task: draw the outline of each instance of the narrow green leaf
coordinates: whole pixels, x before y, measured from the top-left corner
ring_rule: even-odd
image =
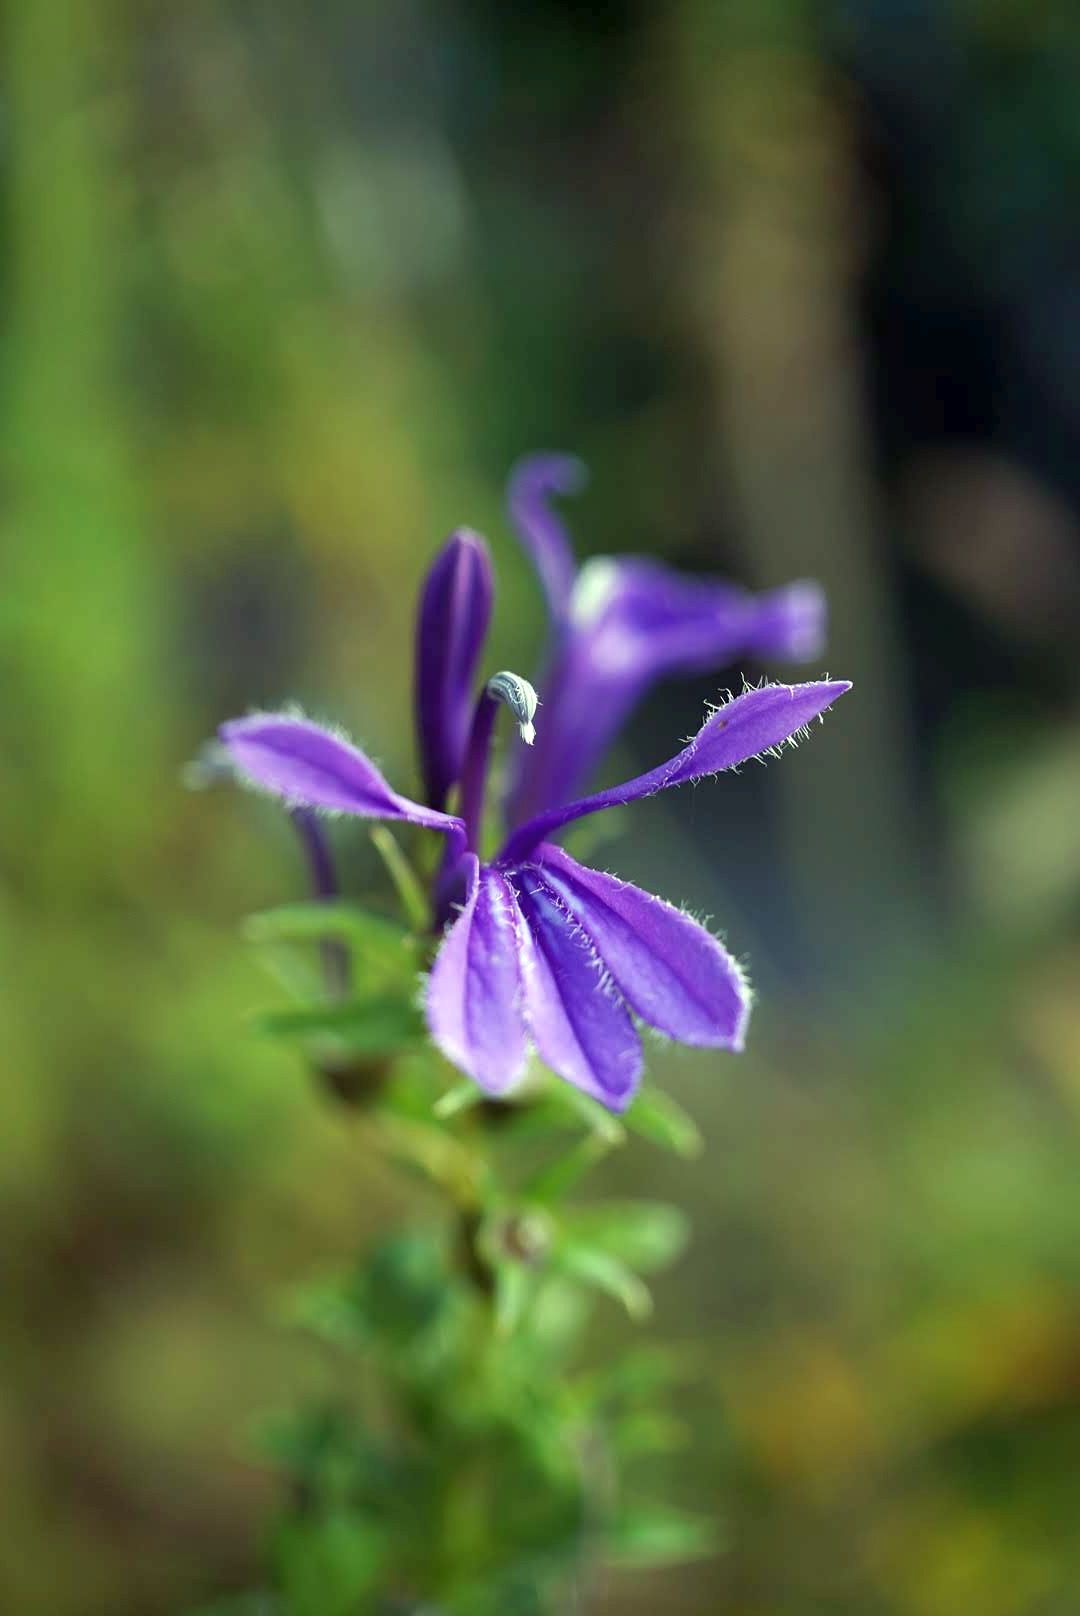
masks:
[[[580,1179],[586,1172],[606,1155],[612,1147],[612,1139],[605,1134],[593,1133],[585,1136],[570,1146],[560,1155],[531,1175],[522,1188],[523,1199],[549,1205],[561,1199]]]
[[[559,1216],[566,1240],[602,1249],[637,1271],[652,1272],[664,1268],[681,1255],[689,1236],[689,1221],[679,1207],[672,1205],[639,1201],[624,1201],[565,1208]]]
[[[331,942],[343,944],[350,957],[352,977],[358,991],[368,995],[398,986],[404,996],[410,995],[421,963],[421,942],[396,921],[345,902],[306,902],[285,905],[250,916],[244,927],[245,937],[279,959],[284,954],[292,963],[306,967],[308,980],[321,984],[321,971],[312,971],[297,949],[286,946]],[[294,979],[289,984],[297,997],[317,997],[319,989],[304,991],[305,978],[294,975]]]
[[[558,1081],[553,1087],[553,1100],[567,1111],[586,1123],[592,1133],[600,1137],[611,1147],[622,1144],[625,1140],[625,1130],[620,1120],[598,1102],[571,1084]]]
[[[265,1034],[282,1039],[327,1039],[355,1054],[391,1054],[413,1045],[422,1039],[424,1031],[419,1011],[409,1000],[390,996],[372,999],[321,1004],[264,1013],[257,1018],[257,1025]]]
[[[485,1097],[484,1093],[477,1084],[468,1079],[446,1090],[434,1104],[433,1111],[435,1117],[442,1121],[449,1120],[463,1111],[470,1109],[482,1102]]]
[[[516,1331],[523,1317],[535,1285],[534,1276],[520,1263],[504,1261],[496,1265],[495,1317],[496,1329],[500,1335],[509,1336]]]
[[[349,943],[366,953],[380,953],[416,944],[413,936],[394,920],[343,901],[313,901],[286,904],[250,916],[244,924],[245,935],[253,942],[318,940],[333,938]]]
[[[632,1318],[640,1321],[651,1313],[652,1301],[649,1291],[640,1279],[624,1264],[604,1251],[583,1246],[568,1246],[555,1253],[555,1264],[562,1273],[610,1296],[621,1303]]]
[[[696,1123],[674,1099],[654,1088],[649,1087],[641,1091],[621,1118],[628,1129],[653,1143],[678,1155],[689,1158],[698,1156],[702,1152],[704,1142]]]
[[[446,1129],[403,1117],[384,1114],[378,1120],[379,1136],[397,1159],[445,1189],[461,1204],[475,1203],[483,1173],[482,1165],[467,1148]]]

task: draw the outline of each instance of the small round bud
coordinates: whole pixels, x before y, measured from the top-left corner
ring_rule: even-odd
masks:
[[[487,692],[491,697],[505,704],[513,714],[518,724],[521,738],[530,747],[535,741],[535,727],[533,721],[539,703],[536,691],[529,681],[511,671],[505,670],[495,674],[487,683]]]
[[[526,1265],[536,1265],[546,1257],[552,1242],[552,1228],[550,1220],[541,1212],[534,1210],[516,1214],[506,1219],[500,1230],[500,1242],[503,1252],[508,1256]]]

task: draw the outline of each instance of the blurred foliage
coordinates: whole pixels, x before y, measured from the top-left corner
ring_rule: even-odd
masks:
[[[461,519],[491,535],[500,585],[493,663],[529,667],[543,622],[500,512],[500,479],[522,449],[567,446],[594,468],[575,526],[582,551],[638,548],[761,583],[820,575],[834,604],[831,670],[856,679],[860,704],[822,748],[634,815],[612,861],[628,876],[719,916],[762,990],[750,1053],[734,1063],[654,1051],[652,1069],[700,1121],[708,1156],[662,1157],[657,1135],[695,1144],[692,1124],[662,1103],[626,1120],[641,1135],[596,1174],[612,1201],[677,1203],[695,1225],[687,1259],[656,1286],[665,1324],[698,1371],[680,1397],[693,1444],[647,1466],[727,1547],[685,1571],[643,1571],[639,1562],[697,1529],[650,1516],[626,1523],[618,1558],[590,1591],[595,1610],[922,1616],[1072,1616],[1080,1570],[1072,1515],[1080,1416],[1076,1163],[1080,1070],[1075,642],[1080,613],[1080,290],[1075,233],[1078,20],[1070,8],[1010,0],[676,3],[498,8],[479,0],[115,6],[102,0],[8,0],[5,17],[0,718],[0,1211],[3,1217],[0,1606],[24,1616],[155,1616],[254,1585],[259,1532],[300,1477],[316,1504],[272,1541],[276,1573],[302,1611],[315,1566],[359,1589],[384,1551],[339,1505],[379,1464],[340,1409],[359,1396],[313,1296],[285,1331],[277,1300],[314,1270],[350,1273],[363,1249],[407,1312],[445,1252],[430,1242],[427,1192],[387,1171],[357,1122],[289,1049],[258,1034],[266,980],[235,919],[301,898],[303,877],[286,827],[268,805],[182,791],[179,772],[223,714],[294,697],[352,727],[405,787],[411,767],[406,689],[412,596],[428,555]],[[707,691],[694,684],[651,701],[627,743],[643,767],[691,729]],[[389,879],[366,837],[339,836],[352,887],[391,899]],[[456,1500],[462,1556],[497,1547],[488,1493]],[[269,1409],[321,1401],[322,1424],[256,1428]],[[619,1314],[612,1306],[582,1350],[602,1378]],[[519,1452],[512,1408],[500,1428],[509,1464],[548,1462]]]

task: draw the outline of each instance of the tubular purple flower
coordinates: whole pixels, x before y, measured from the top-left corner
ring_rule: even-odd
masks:
[[[444,798],[451,785],[460,784],[463,818],[397,794],[371,760],[343,736],[294,713],[259,713],[224,724],[218,735],[232,767],[242,779],[285,800],[301,831],[317,832],[317,811],[409,822],[448,838],[432,896],[437,928],[444,930],[425,988],[425,1013],[435,1047],[490,1093],[503,1095],[522,1079],[531,1047],[558,1076],[619,1111],[629,1103],[640,1080],[644,1057],[635,1018],[686,1044],[740,1050],[745,1038],[751,996],[745,975],[723,945],[692,917],[622,880],[580,865],[550,839],[577,818],[726,770],[789,742],[850,687],[844,680],[761,686],[715,708],[692,739],[668,761],[615,787],[570,801],[551,801],[511,831],[500,853],[487,864],[479,856],[486,779],[498,705],[508,706],[527,740],[549,728],[550,704],[534,727],[538,698],[528,681],[505,669],[489,678],[474,705],[469,696],[490,608],[490,577],[481,540],[458,533],[444,550],[424,585],[418,653],[418,713],[429,793]],[[755,602],[723,586],[692,585],[646,563],[622,563],[617,610],[593,636],[564,641],[563,676],[579,667],[594,702],[605,689],[616,707],[641,686],[642,655],[635,651],[634,678],[619,669],[618,647],[653,640],[650,667],[692,654],[695,616],[715,615],[717,590],[724,590],[729,624],[740,610],[754,619],[743,631],[771,643],[813,630],[814,604],[795,587]],[[517,510],[526,512],[535,548],[547,554],[545,585],[554,604],[568,553],[555,527],[541,520],[544,492],[568,484],[567,462],[548,461],[517,486]],[[696,641],[703,666],[715,639],[715,623]],[[573,748],[578,731],[562,729],[558,741]],[[629,639],[611,625],[631,623],[641,618]],[[580,744],[588,748],[600,731],[585,727]],[[585,612],[579,592],[571,612]],[[600,679],[606,656],[610,679]]]
[[[427,803],[435,809],[444,809],[448,793],[460,776],[469,731],[472,689],[491,614],[493,591],[491,562],[484,539],[464,527],[452,533],[429,570],[420,598],[415,651],[415,700],[417,739]]]
[[[825,603],[820,586],[805,580],[759,596],[722,581],[684,576],[657,562],[633,557],[598,558],[587,562],[576,577],[566,529],[547,503],[553,493],[572,493],[585,479],[582,466],[567,456],[542,455],[522,460],[510,476],[508,503],[511,522],[534,561],[547,597],[553,625],[553,647],[542,686],[546,720],[533,752],[518,751],[508,804],[511,824],[569,799],[581,786],[647,690],[663,676],[714,671],[743,654],[807,661],[820,653],[824,637]]]

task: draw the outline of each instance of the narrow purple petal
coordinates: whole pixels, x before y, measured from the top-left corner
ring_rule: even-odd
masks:
[[[756,597],[753,622],[748,637],[747,650],[760,657],[803,662],[817,660],[824,651],[827,622],[827,605],[823,588],[813,580],[799,580]]]
[[[772,684],[753,689],[717,708],[687,746],[671,760],[629,781],[532,817],[511,835],[500,857],[500,863],[520,863],[541,841],[572,820],[728,769],[788,742],[851,687],[847,681],[822,681],[793,685]]]
[[[542,879],[584,928],[631,1009],[667,1036],[687,1044],[741,1050],[744,1042],[751,1001],[748,985],[742,971],[723,946],[702,926],[672,906],[630,884],[580,865],[560,848],[545,843],[536,853]]]
[[[527,928],[527,941],[523,953],[524,1008],[527,1025],[541,1058],[557,1074],[616,1111],[626,1108],[640,1079],[643,1064],[640,1039],[623,1002],[604,975],[604,968],[586,935],[533,869],[513,871],[511,878]]]
[[[571,607],[543,682],[544,720],[535,749],[517,754],[509,807],[511,823],[570,800],[580,789],[643,695],[660,678],[678,674],[711,673],[744,655],[804,659],[818,655],[824,638],[825,610],[823,593],[816,584],[802,581],[762,595],[713,579],[685,576],[658,562],[630,557],[596,558],[585,565],[576,582]]]
[[[513,1087],[524,1071],[527,1051],[521,1003],[518,933],[523,924],[513,893],[503,875],[489,868],[480,868],[474,854],[467,858],[467,895],[460,914],[446,933],[428,980],[424,1007],[433,1040],[444,1055],[490,1093],[499,1094]]]
[[[415,657],[415,700],[418,743],[427,800],[432,807],[443,808],[449,790],[460,775],[471,715],[472,687],[491,615],[493,595],[492,567],[486,544],[478,534],[462,528],[451,535],[436,558],[425,580],[419,603]]]
[[[583,464],[571,455],[539,452],[520,460],[511,471],[507,487],[507,504],[510,523],[533,560],[545,592],[552,619],[557,625],[566,617],[574,584],[575,566],[572,548],[564,523],[549,503],[554,495],[571,495],[582,490],[587,475]]]
[[[460,819],[420,805],[396,793],[365,754],[339,735],[299,716],[265,713],[230,721],[221,726],[218,735],[239,775],[250,784],[285,799],[290,806],[323,809],[379,819],[404,820],[461,838],[464,830]]]

